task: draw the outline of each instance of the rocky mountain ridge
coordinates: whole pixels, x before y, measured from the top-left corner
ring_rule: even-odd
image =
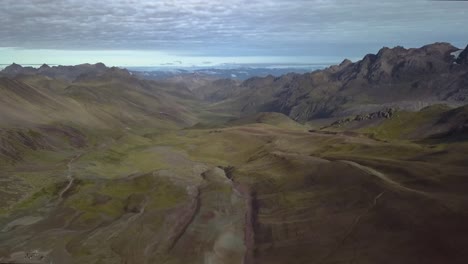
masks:
[[[339,117],[362,114],[383,110],[389,106],[400,108],[418,108],[413,110],[417,110],[428,105],[442,103],[453,105],[463,105],[468,99],[468,65],[465,60],[468,49],[461,50],[448,43],[434,43],[423,47],[406,49],[402,47],[388,48],[383,48],[376,54],[368,54],[361,60],[354,63],[346,59],[339,65],[305,74],[289,74],[278,77],[269,76],[262,78],[252,78],[243,82],[240,86],[243,91],[237,98],[231,98],[222,103],[223,107],[237,110],[246,115],[257,112],[267,111],[284,113],[295,120],[303,122],[316,118]],[[454,52],[459,52],[459,56],[454,56]]]
[[[44,64],[38,68],[30,67],[31,66],[24,67],[18,64],[14,63],[3,69],[0,73],[0,75],[12,78],[21,75],[37,75],[46,76],[52,78],[62,79],[70,81],[73,81],[77,78],[82,75],[95,75],[102,74],[111,69],[115,69],[115,67],[109,68],[103,63],[89,64],[83,64],[72,66],[51,66]]]

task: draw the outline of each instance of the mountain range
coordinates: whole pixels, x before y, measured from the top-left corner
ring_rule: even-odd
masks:
[[[384,48],[355,62],[344,60],[341,64],[310,72],[240,78],[189,73],[152,77],[145,73],[99,64],[29,67],[13,64],[0,71],[0,263],[219,263],[223,264],[342,263],[466,263],[468,238],[467,156],[468,152],[468,46],[462,50],[447,43],[435,43],[419,48]]]
[[[332,64],[328,63],[327,64],[295,65],[254,64],[250,65],[249,64],[243,65],[230,64],[210,67],[163,68],[141,67],[132,67],[128,69],[142,78],[156,80],[160,80],[172,78],[191,77],[200,77],[220,79],[225,78],[240,80],[245,80],[254,77],[264,77],[269,75],[280,76],[291,72],[302,73],[310,72],[311,70],[322,69]]]
[[[235,99],[231,97],[219,107],[233,109],[245,114],[262,111],[269,112],[281,112],[298,121],[305,122],[313,119],[345,116],[373,112],[391,107],[407,110],[419,110],[427,106],[440,103],[456,106],[465,105],[468,94],[468,66],[466,62],[467,49],[463,51],[447,43],[436,43],[416,49],[405,49],[401,47],[389,48],[383,48],[376,54],[368,54],[361,60],[354,63],[346,59],[339,65],[332,66],[326,69],[304,74],[290,74],[279,77],[253,78],[241,83],[238,89],[243,90]]]

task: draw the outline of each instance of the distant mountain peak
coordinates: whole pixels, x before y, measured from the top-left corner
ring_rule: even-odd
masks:
[[[118,67],[109,67],[111,68],[104,66],[103,68],[104,63],[99,65],[95,64],[94,66],[93,64],[93,70],[88,70],[83,72],[74,79],[74,82],[84,82],[97,79],[98,78],[102,78],[113,79],[118,78],[122,79],[123,78],[125,79],[131,77],[130,73],[127,69],[123,69]]]
[[[353,64],[353,62],[352,61],[348,59],[344,59],[339,65],[333,65],[328,68],[331,72],[336,72],[340,71],[348,66]]]
[[[126,69],[117,67],[110,67],[112,68],[108,68],[107,73],[115,74],[121,76],[131,76],[130,72]]]
[[[379,58],[387,56],[392,56],[400,54],[406,55],[410,55],[413,53],[420,53],[424,52],[428,55],[437,54],[446,54],[458,50],[452,44],[444,42],[436,42],[431,44],[425,45],[420,48],[411,48],[407,49],[402,46],[396,46],[392,48],[386,47],[381,48],[376,55]]]
[[[352,61],[348,59],[344,59],[339,65],[341,67],[346,66],[353,63],[352,62]]]
[[[412,79],[414,75],[449,72],[451,66],[455,61],[454,56],[451,54],[458,49],[449,43],[442,42],[438,42],[418,48],[411,48],[407,49],[401,46],[397,46],[393,48],[385,47],[379,50],[377,54],[368,54],[360,61],[355,64],[354,70],[351,71],[349,76],[361,77],[371,82],[376,83],[407,79],[408,80]]]
[[[104,64],[105,63],[100,62],[97,63],[93,65],[97,68],[104,69],[108,67]]]
[[[44,64],[41,65],[38,70],[43,70],[52,68],[50,66],[44,63]]]
[[[425,50],[429,50],[436,51],[434,50],[441,51],[454,50],[458,49],[451,44],[446,42],[434,42],[436,43],[429,44],[422,47],[421,48],[421,49]]]
[[[6,69],[22,69],[23,67],[19,64],[17,64],[13,62],[13,63],[5,68]]]
[[[73,66],[64,66],[60,65],[52,67],[44,63],[38,68],[28,67],[24,67],[18,64],[14,63],[8,66],[0,72],[6,76],[13,77],[20,75],[32,75],[36,74],[53,78],[59,78],[71,81],[78,79],[91,78],[103,75],[110,75],[122,77],[123,76],[130,76],[130,74],[127,70],[114,67],[109,68],[103,63],[99,62],[95,64],[86,63]]]
[[[18,64],[14,63],[12,63],[12,64],[6,67],[1,72],[7,75],[14,76],[23,73],[30,72],[35,69],[31,67],[24,67]]]

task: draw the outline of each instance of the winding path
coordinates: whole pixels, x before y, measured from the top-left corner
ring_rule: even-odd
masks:
[[[75,179],[74,179],[72,171],[73,168],[72,167],[74,162],[80,158],[83,154],[84,153],[80,153],[76,155],[67,163],[67,175],[66,177],[68,181],[68,183],[64,189],[59,193],[59,201],[62,201],[63,199],[63,195],[71,188],[73,184]]]
[[[346,160],[340,160],[340,162],[344,163],[361,170],[365,172],[370,175],[377,177],[385,183],[393,187],[397,190],[410,192],[419,194],[423,195],[427,195],[425,192],[409,188],[405,186],[404,186],[400,183],[395,181],[386,175],[374,169],[355,162]]]

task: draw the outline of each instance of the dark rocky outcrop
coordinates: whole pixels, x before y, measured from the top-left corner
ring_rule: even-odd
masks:
[[[368,54],[361,60],[354,63],[346,59],[339,65],[332,66],[326,69],[304,74],[290,74],[279,77],[252,78],[239,85],[246,88],[235,98],[230,98],[223,107],[236,107],[242,114],[247,115],[257,112],[280,112],[299,122],[303,122],[313,119],[319,118],[342,117],[375,112],[383,108],[392,107],[404,110],[419,110],[427,105],[443,103],[456,106],[468,101],[468,67],[461,67],[455,62],[464,63],[466,55],[466,51],[456,59],[452,54],[460,49],[448,43],[435,43],[418,48],[404,48],[400,46],[392,48],[384,47],[376,54]]]
[[[468,65],[468,44],[467,46],[459,55],[456,61],[456,63],[461,64]]]
[[[344,119],[340,119],[334,122],[329,126],[324,127],[324,128],[334,126],[339,126],[344,125],[351,122],[357,121],[361,121],[377,119],[389,119],[393,117],[396,111],[394,108],[388,108],[388,109],[375,112],[363,115],[360,114],[355,116],[346,118]]]
[[[43,72],[49,70],[51,67],[50,66],[46,64],[42,64],[41,67],[38,68],[38,72]]]
[[[96,64],[96,68],[98,68],[98,70],[92,71],[87,71],[77,76],[73,82],[75,83],[80,82],[92,81],[98,79],[102,80],[106,80],[108,81],[114,79],[128,79],[132,76],[131,75],[128,70],[115,67],[108,68],[105,66],[98,66],[98,64]]]
[[[18,64],[14,63],[4,68],[1,73],[6,76],[15,76],[19,74],[32,74],[36,73],[36,69],[32,67],[24,67]]]

